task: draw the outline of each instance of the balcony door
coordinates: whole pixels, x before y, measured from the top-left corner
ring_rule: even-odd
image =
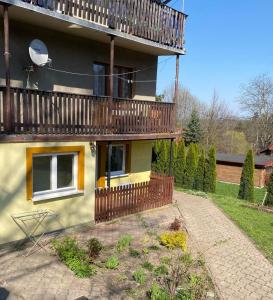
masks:
[[[114,98],[123,98],[127,99],[132,98],[132,68],[116,66],[114,68],[114,74],[118,74],[114,78]],[[93,84],[94,82],[93,89],[93,94],[99,96],[109,96],[109,65],[101,63],[93,63],[93,73],[94,77]]]

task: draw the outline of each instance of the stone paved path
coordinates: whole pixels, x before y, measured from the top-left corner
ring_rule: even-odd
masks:
[[[254,299],[273,299],[273,266],[257,249],[254,245],[238,228],[235,224],[222,213],[210,200],[190,195],[187,195],[176,191],[174,197],[177,202],[192,240],[200,252],[204,254],[205,260],[209,268],[220,295],[224,299],[245,299],[249,300]]]

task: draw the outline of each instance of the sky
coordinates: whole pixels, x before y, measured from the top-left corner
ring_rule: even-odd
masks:
[[[240,93],[240,86],[261,73],[266,73],[273,77],[273,0],[185,0],[185,13],[189,15],[186,24],[185,38],[186,42],[185,47],[188,54],[180,57],[180,83],[189,89],[193,95],[197,96],[201,101],[210,102],[214,88],[218,93],[220,98],[225,100],[236,115],[240,113],[240,109],[237,100]],[[159,65],[157,88],[157,93],[161,94],[175,78],[175,57]],[[177,9],[181,10],[182,6],[182,0],[172,0],[169,5]],[[159,61],[166,59],[162,56]]]

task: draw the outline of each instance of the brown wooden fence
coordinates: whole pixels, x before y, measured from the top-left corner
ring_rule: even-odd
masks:
[[[59,13],[79,18],[118,30],[119,31],[157,42],[166,45],[181,49],[183,48],[183,35],[185,19],[185,14],[163,4],[156,0],[26,0],[25,2],[48,9],[53,10]]]
[[[163,206],[172,203],[173,189],[173,177],[162,176],[153,174],[151,177],[150,181],[146,182],[131,184],[127,186],[123,186],[101,189],[96,190],[95,197],[95,220],[97,223],[111,220],[120,217]]]
[[[122,99],[114,99],[110,110],[109,97],[103,97],[72,94],[56,92],[46,92],[42,91],[18,88],[11,88],[12,113],[10,117],[16,134],[71,134],[92,135],[115,134],[132,134],[165,133],[174,132],[174,104],[168,103],[161,103],[149,101]],[[4,132],[3,123],[3,95],[4,87],[0,87],[0,132]],[[108,120],[112,120],[111,125]]]

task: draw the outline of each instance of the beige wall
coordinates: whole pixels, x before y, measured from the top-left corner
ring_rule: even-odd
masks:
[[[46,43],[49,52],[49,56],[52,60],[52,67],[58,69],[74,72],[92,74],[92,62],[100,62],[109,63],[109,44],[100,43],[95,41],[64,34],[57,31],[51,31],[46,29],[14,22],[11,19],[10,26],[10,42],[11,64],[11,82],[13,86],[27,88],[25,87],[49,91],[76,92],[74,93],[93,94],[93,81],[92,77],[86,77],[54,72],[43,68],[34,72],[29,73],[24,69],[31,65],[28,52],[28,47],[31,41],[36,38],[40,39]],[[136,74],[135,80],[156,80],[157,67],[157,57],[152,55],[147,54],[121,48],[115,48],[115,64],[134,68],[135,70],[144,68],[155,65],[154,68]],[[156,82],[150,83],[135,83],[134,94],[134,99],[154,100],[156,89]],[[3,54],[0,58],[0,85],[4,85],[4,75]],[[0,41],[0,53],[3,53],[3,38]],[[2,17],[0,17],[0,30],[2,30]]]
[[[0,170],[1,168],[0,177],[0,244],[20,239],[24,237],[22,233],[12,220],[11,215],[27,211],[42,209],[49,209],[55,211],[58,215],[58,219],[49,221],[46,227],[49,230],[55,230],[64,227],[68,227],[80,224],[94,221],[94,204],[95,198],[94,194],[95,186],[95,156],[91,155],[89,143],[41,143],[21,144],[0,144]],[[48,201],[40,201],[35,203],[26,200],[26,147],[72,146],[85,146],[85,190],[83,194],[72,197],[68,197],[60,198]]]

